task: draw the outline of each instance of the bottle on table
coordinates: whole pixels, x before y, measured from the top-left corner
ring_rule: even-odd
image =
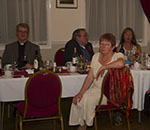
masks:
[[[87,62],[85,58],[81,55],[80,55],[77,69],[79,73],[80,71],[81,73],[86,71],[87,66]]]
[[[24,56],[23,59],[23,66],[24,66],[28,63],[27,58],[27,56]]]
[[[150,69],[150,56],[148,54],[147,63],[147,69]]]
[[[50,61],[48,60],[45,61],[45,66],[44,66],[46,70],[49,70],[50,68]]]
[[[13,64],[13,71],[16,71],[17,70],[17,66],[18,66],[16,61],[14,61]]]
[[[147,52],[145,55],[145,65],[146,69],[149,69],[150,67],[150,63],[149,60],[150,62],[150,58]]]
[[[146,64],[146,53],[144,52],[142,53],[141,54],[141,63],[145,68]]]
[[[76,47],[74,47],[74,52],[72,56],[72,65],[75,66],[77,65],[79,61],[79,57],[77,53]]]
[[[53,64],[53,72],[56,72],[56,68],[57,66],[55,61]]]
[[[40,65],[40,63],[38,55],[38,51],[35,51],[34,66],[34,72],[35,72],[39,71]]]

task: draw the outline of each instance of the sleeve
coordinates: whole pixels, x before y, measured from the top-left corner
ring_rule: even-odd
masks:
[[[3,53],[2,60],[2,67],[4,67],[7,63],[7,59],[9,58],[8,53],[9,55],[8,50],[8,48],[6,44],[5,49]]]
[[[97,53],[93,55],[91,63],[91,68],[94,68],[94,63],[95,65],[96,57],[99,55]]]
[[[37,46],[38,55],[40,62],[40,67],[43,67],[43,62],[42,57],[40,52],[40,48],[41,47]]]
[[[73,44],[67,43],[65,47],[64,58],[64,64],[67,62],[72,60],[73,50],[74,46],[71,45]]]
[[[91,56],[95,55],[94,54],[94,52],[93,48],[92,43],[90,43],[91,51]]]
[[[115,53],[115,57],[114,60],[117,60],[119,58],[123,58],[121,59],[125,60],[125,57],[122,53],[118,52],[120,53]]]

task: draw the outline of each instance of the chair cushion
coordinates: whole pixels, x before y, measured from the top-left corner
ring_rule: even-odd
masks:
[[[60,49],[56,52],[55,57],[55,61],[58,67],[59,66],[63,66],[64,62],[63,58],[64,60],[64,50],[62,49]]]
[[[60,94],[60,83],[56,76],[49,74],[39,74],[34,77],[33,77],[28,86],[27,93],[28,103],[35,107],[39,108],[43,108],[48,107],[54,104],[56,104],[56,102]]]
[[[58,106],[55,104],[49,107],[43,108],[38,108],[38,109],[34,107],[30,104],[28,104],[28,107],[26,117],[39,117],[52,116],[57,114],[58,112]],[[25,107],[25,102],[21,102],[19,103],[18,103],[17,107],[19,114],[23,116]]]

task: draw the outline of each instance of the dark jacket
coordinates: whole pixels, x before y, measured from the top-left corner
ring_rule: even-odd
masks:
[[[64,59],[64,64],[69,61],[72,61],[72,56],[74,52],[74,49],[76,46],[77,52],[78,55],[83,55],[82,52],[81,48],[83,48],[79,45],[80,44],[76,42],[78,41],[72,40],[71,40],[67,42],[65,46]],[[85,47],[88,51],[91,57],[92,60],[92,57],[94,54],[93,48],[91,43],[88,42],[85,46]]]
[[[13,64],[14,60],[16,62],[18,62],[18,42],[13,42],[15,43],[11,43],[5,46],[5,48],[2,58],[2,64],[4,68],[4,65],[9,64]],[[24,54],[27,58],[28,63],[32,65],[33,65],[34,60],[35,56],[35,52],[38,51],[38,55],[40,58],[40,66],[43,66],[42,58],[41,57],[40,50],[39,46],[34,44],[29,41],[28,41],[25,46],[25,49]]]

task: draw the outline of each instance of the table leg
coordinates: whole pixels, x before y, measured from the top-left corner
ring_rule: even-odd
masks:
[[[1,125],[2,121],[1,123],[2,119],[2,111],[1,107],[2,103],[0,101],[0,130],[3,130],[1,129]]]
[[[141,111],[138,111],[138,122],[140,125],[141,121]]]
[[[3,123],[4,111],[4,104],[5,106],[4,102],[0,102],[0,130],[3,130]]]

